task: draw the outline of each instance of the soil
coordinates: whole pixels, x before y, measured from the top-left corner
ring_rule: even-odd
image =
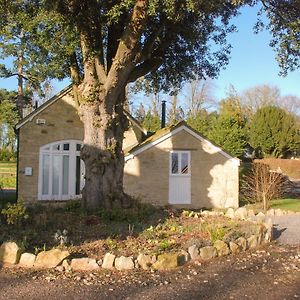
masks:
[[[1,268],[0,273],[0,299],[140,299],[261,299],[291,299],[300,298],[300,246],[281,246],[273,244],[261,248],[253,252],[246,252],[216,259],[210,262],[192,262],[180,268],[166,272],[149,272],[138,270],[129,273],[114,271],[101,271],[93,273],[69,273],[52,270],[37,271],[12,268]]]

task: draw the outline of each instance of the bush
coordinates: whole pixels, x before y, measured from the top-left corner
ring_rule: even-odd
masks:
[[[5,149],[0,149],[0,161],[8,162],[12,161],[10,162],[15,162],[16,160],[16,156],[17,158],[16,152],[14,152],[4,148]]]
[[[269,204],[271,200],[281,197],[286,193],[289,184],[288,180],[285,176],[280,173],[275,172],[270,170],[267,164],[259,163],[253,163],[252,167],[248,173],[244,175],[242,182],[241,191],[242,197],[246,200],[251,203],[259,202],[262,203],[262,207],[265,211],[269,208]]]
[[[1,214],[5,216],[7,224],[16,225],[21,225],[22,221],[26,220],[28,217],[28,215],[26,211],[26,207],[25,207],[23,202],[22,201],[18,201],[18,202],[14,204],[8,203],[6,207],[7,208],[5,208],[1,210]]]

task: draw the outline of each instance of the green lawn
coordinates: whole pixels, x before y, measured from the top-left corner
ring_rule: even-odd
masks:
[[[276,209],[288,210],[298,212],[300,212],[300,199],[296,199],[289,198],[285,199],[280,199],[271,201],[271,208]]]
[[[16,187],[16,163],[12,162],[0,162],[0,187],[3,189],[15,189]]]

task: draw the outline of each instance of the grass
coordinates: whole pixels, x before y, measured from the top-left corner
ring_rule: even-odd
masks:
[[[16,163],[12,162],[0,162],[0,187],[3,189],[15,189],[16,187]]]
[[[300,199],[296,199],[289,198],[285,199],[280,199],[271,201],[271,208],[276,209],[287,210],[296,212],[300,212]]]
[[[300,199],[298,198],[284,198],[280,199],[272,200],[270,203],[270,208],[277,209],[279,209],[289,211],[300,212]],[[248,204],[248,202],[242,201],[240,201],[240,206],[245,206],[249,209],[253,209],[256,213],[257,212],[262,210],[262,203],[257,202],[259,203]]]

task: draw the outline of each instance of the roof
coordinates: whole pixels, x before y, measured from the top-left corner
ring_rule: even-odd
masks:
[[[69,85],[40,106],[16,124],[15,128],[18,129],[20,128],[28,122],[32,121],[33,118],[46,109],[51,105],[64,96],[72,91],[72,85]],[[147,135],[147,130],[140,124],[138,120],[133,117],[128,111],[124,110],[125,114],[132,124],[136,126],[144,135]]]
[[[185,131],[193,136],[199,140],[209,145],[219,153],[225,157],[231,160],[239,165],[240,164],[240,160],[232,155],[223,150],[208,139],[203,136],[197,131],[188,125],[185,121],[178,122],[178,124],[158,130],[158,131],[144,140],[143,142],[136,146],[128,150],[125,154],[125,159],[126,161],[143,152],[151,148],[172,136],[173,136],[182,131]]]

